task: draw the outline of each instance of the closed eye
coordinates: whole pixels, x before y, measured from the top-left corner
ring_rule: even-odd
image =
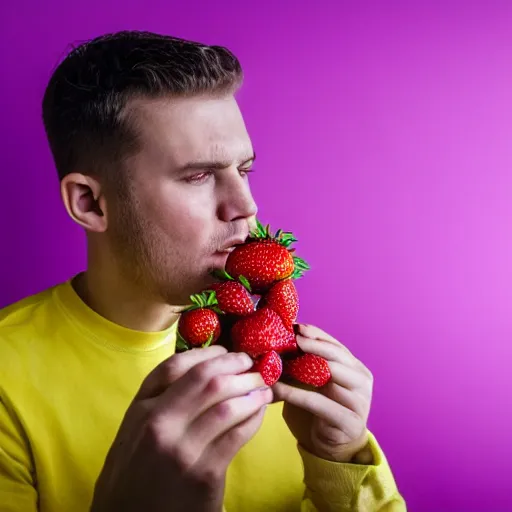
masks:
[[[202,172],[189,176],[183,179],[188,183],[193,184],[200,184],[206,182],[215,172],[215,170],[207,170]],[[246,168],[239,168],[239,172],[241,176],[246,177],[251,173],[256,170],[251,167]]]
[[[200,184],[206,181],[213,175],[213,171],[212,170],[208,170],[185,178],[186,183],[196,184]]]
[[[248,168],[240,168],[239,170],[240,174],[246,176],[249,174],[254,172],[255,170],[254,168],[250,167]]]

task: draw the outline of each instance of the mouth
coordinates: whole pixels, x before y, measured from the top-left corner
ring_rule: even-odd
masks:
[[[217,253],[224,254],[229,254],[235,250],[237,246],[241,245],[246,242],[245,241],[245,237],[244,239],[240,238],[236,238],[238,239],[231,240],[227,242],[224,246],[217,251]]]
[[[233,247],[228,247],[217,251],[217,253],[224,254],[229,254],[237,247],[235,246],[231,246]]]

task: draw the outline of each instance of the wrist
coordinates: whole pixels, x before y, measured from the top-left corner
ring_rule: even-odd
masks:
[[[352,441],[343,445],[339,446],[328,452],[309,448],[304,446],[302,447],[314,455],[325,460],[340,463],[349,463],[365,465],[373,464],[373,453],[369,441],[369,435],[367,430],[365,430],[364,434]]]
[[[366,464],[370,464],[373,460],[372,452],[369,443],[369,436],[366,429],[362,436],[340,447],[339,451],[335,455],[337,462],[343,463]]]
[[[365,465],[374,465],[375,461],[372,449],[368,438],[367,441],[363,447],[355,453],[349,462],[354,464]]]

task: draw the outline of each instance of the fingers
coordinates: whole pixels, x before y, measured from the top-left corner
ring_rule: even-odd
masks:
[[[194,399],[194,406],[192,412],[188,416],[190,421],[196,418],[205,411],[218,405],[221,407],[225,401],[239,397],[245,398],[250,393],[260,390],[269,390],[268,386],[264,382],[259,372],[252,372],[239,375],[220,375],[215,377],[210,380],[202,392]]]
[[[360,430],[361,423],[361,419],[358,414],[348,408],[317,392],[298,388],[279,382],[273,386],[274,395],[280,399],[290,404],[309,412],[329,424],[342,430],[349,435],[357,436]]]
[[[263,421],[266,408],[262,406],[257,412],[247,419],[217,438],[203,453],[197,464],[209,464],[213,460],[218,461],[219,465],[226,467],[244,445],[255,436]]]
[[[371,401],[371,395],[367,395],[360,392],[351,390],[336,384],[332,384],[323,388],[322,393],[336,403],[341,405],[354,412],[363,419],[367,419],[369,413]]]
[[[271,388],[265,388],[267,389],[257,390],[247,395],[234,398],[221,402],[210,408],[200,416],[189,426],[185,442],[188,443],[196,449],[201,452],[211,443],[238,425],[249,419],[263,407],[272,401],[273,395]]]
[[[297,333],[306,338],[317,340],[326,341],[338,347],[354,358],[357,362],[357,360],[350,350],[338,340],[321,329],[315,326],[308,324],[297,324]]]
[[[297,333],[304,337],[317,340],[326,341],[340,348],[346,352],[351,356],[355,358],[349,349],[335,338],[326,332],[319,328],[315,326],[308,324],[297,324]]]
[[[260,374],[256,372],[249,373],[241,379],[234,378],[251,369],[253,361],[247,354],[230,352],[215,358],[198,363],[170,386],[165,391],[158,399],[157,411],[163,412],[168,411],[175,415],[184,414],[190,420],[199,415],[208,407],[226,399],[245,394],[249,391],[266,386]]]
[[[305,352],[320,356],[327,360],[332,377],[332,382],[339,385],[352,390],[362,388],[367,388],[366,375],[361,371],[360,367],[355,365],[352,357],[348,356],[344,351],[340,350],[332,344],[324,341],[313,340],[297,335],[297,342],[300,348]]]
[[[333,337],[321,329],[315,326],[308,324],[297,324],[298,333],[307,338],[328,341],[331,343],[338,345],[341,345],[341,343]]]
[[[322,357],[329,361],[337,362],[354,368],[357,364],[357,360],[349,352],[342,349],[339,343],[335,344],[321,340],[309,338],[297,334],[296,340],[299,347],[305,352],[317,355]]]
[[[141,400],[151,398],[160,394],[173,382],[177,380],[193,367],[199,363],[213,359],[227,353],[227,351],[224,347],[217,345],[206,348],[202,348],[194,349],[178,354],[173,355],[158,365],[144,380],[135,398],[137,400]]]
[[[371,387],[371,382],[369,382],[365,374],[362,373],[359,369],[350,367],[336,362],[328,362],[332,377],[331,383],[332,382],[350,390],[364,390],[366,393]]]

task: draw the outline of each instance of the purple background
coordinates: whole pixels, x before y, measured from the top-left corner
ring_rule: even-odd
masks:
[[[312,264],[312,270],[300,283],[303,321],[314,323],[335,335],[374,371],[376,388],[370,423],[387,454],[411,511],[512,511],[509,472],[511,453],[510,373],[512,329],[512,4],[506,1],[412,2],[229,2],[225,1],[153,2],[72,2],[6,2],[0,11],[1,111],[1,200],[0,306],[67,278],[84,267],[84,241],[81,231],[68,220],[60,203],[58,185],[40,119],[40,102],[49,73],[70,43],[119,29],[147,29],[227,45],[240,57],[247,75],[240,99],[258,156],[254,186],[262,219],[296,232],[300,254]]]

